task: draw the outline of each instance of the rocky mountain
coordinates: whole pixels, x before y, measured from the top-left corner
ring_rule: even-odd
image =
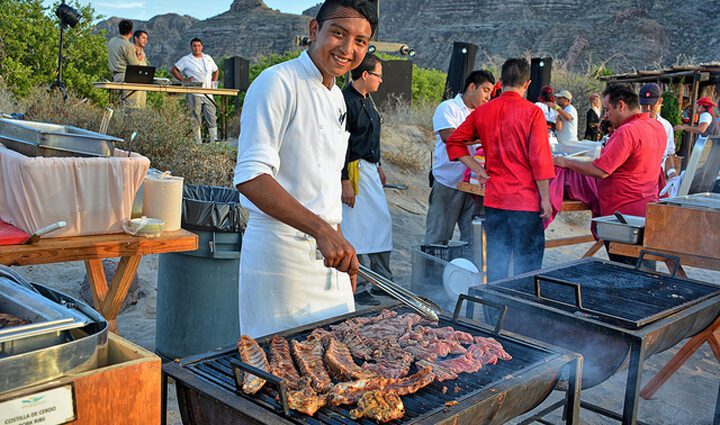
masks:
[[[477,44],[482,48],[477,61],[483,63],[518,55],[549,56],[561,61],[569,68],[582,69],[591,64],[605,62],[616,71],[651,68],[685,62],[717,61],[720,55],[715,47],[720,41],[720,27],[715,23],[718,7],[718,0],[617,0],[610,2],[593,2],[571,0],[381,0],[380,40],[406,43],[416,50],[415,62],[420,65],[446,70],[449,60],[453,41],[462,41]],[[158,16],[146,22],[136,21],[135,27],[145,29],[151,34],[147,51],[152,63],[168,67],[188,51],[189,39],[197,36],[204,40],[206,52],[215,57],[237,55],[250,58],[271,53],[280,53],[292,48],[294,36],[307,34],[307,24],[318,7],[309,9],[302,15],[286,14],[270,8],[261,0],[235,0],[227,12],[202,21],[190,17],[170,14]],[[117,17],[99,23],[97,28],[107,28],[110,35],[116,34]]]

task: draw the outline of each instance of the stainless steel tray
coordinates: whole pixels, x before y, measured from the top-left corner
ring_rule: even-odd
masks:
[[[0,311],[11,314],[29,322],[28,324],[0,329],[0,355],[15,355],[43,348],[65,342],[67,337],[67,331],[83,327],[92,322],[86,314],[50,300],[39,293],[26,287],[10,278],[0,276]]]
[[[659,203],[665,204],[676,205],[686,207],[703,208],[716,209],[720,210],[720,194],[714,193],[706,192],[704,193],[700,193],[672,198],[662,199]]]
[[[642,244],[645,224],[645,218],[636,216],[624,215],[627,224],[622,223],[614,216],[610,216],[598,217],[591,220],[597,224],[596,233],[601,240],[612,242],[617,242],[635,245]]]
[[[79,156],[112,156],[114,151],[114,143],[123,140],[118,138],[72,126],[30,121],[17,120],[0,118],[0,142],[9,148],[28,156],[45,156],[56,157]]]
[[[68,374],[83,372],[97,368],[107,348],[107,339],[108,325],[104,318],[97,312],[83,302],[57,291],[38,284],[33,284],[43,297],[55,299],[61,304],[68,306],[87,317],[89,322],[86,326],[60,332],[64,335],[63,342],[44,348],[13,355],[0,351],[0,393],[39,384],[57,379]]]

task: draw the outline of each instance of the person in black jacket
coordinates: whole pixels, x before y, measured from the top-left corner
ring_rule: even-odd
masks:
[[[601,112],[601,99],[599,93],[592,93],[589,97],[590,108],[587,112],[586,119],[586,128],[584,137],[586,140],[599,141],[602,135],[600,130]]]
[[[341,177],[342,189],[343,215],[341,226],[344,236],[354,247],[361,263],[387,278],[392,279],[389,263],[392,246],[392,222],[383,187],[387,180],[381,165],[380,135],[381,119],[370,95],[377,91],[382,81],[382,64],[378,57],[372,54],[367,54],[359,66],[351,72],[352,82],[342,90],[347,107],[346,128],[350,134],[346,158]],[[375,304],[368,291],[371,285],[359,282],[355,295],[355,300],[364,304]]]

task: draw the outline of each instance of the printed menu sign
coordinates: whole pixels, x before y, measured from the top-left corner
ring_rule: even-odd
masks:
[[[0,402],[0,425],[58,425],[65,424],[76,419],[73,398],[73,389],[71,385],[63,386],[2,402]]]

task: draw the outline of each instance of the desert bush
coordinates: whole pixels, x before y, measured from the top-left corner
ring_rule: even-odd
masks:
[[[447,77],[447,73],[434,69],[424,68],[413,64],[412,87],[412,94],[413,102],[428,103],[437,105],[442,101]]]
[[[436,105],[428,102],[419,102],[409,105],[405,102],[398,101],[388,103],[380,112],[383,120],[381,140],[382,157],[384,161],[394,164],[406,171],[424,171],[430,168],[430,159],[434,145],[434,135],[432,129],[432,118]]]
[[[108,128],[108,134],[125,140],[116,146],[127,150],[132,132],[137,132],[137,137],[133,143],[132,150],[150,158],[152,167],[165,171],[171,171],[173,175],[185,177],[187,183],[228,186],[232,186],[232,174],[235,163],[236,151],[221,143],[196,145],[192,139],[192,129],[189,117],[181,99],[168,96],[160,107],[141,110],[116,110]],[[65,102],[60,94],[56,92],[50,93],[41,88],[37,88],[20,103],[21,112],[25,112],[27,119],[75,126],[96,131],[100,124],[103,108],[84,99],[72,95]]]

